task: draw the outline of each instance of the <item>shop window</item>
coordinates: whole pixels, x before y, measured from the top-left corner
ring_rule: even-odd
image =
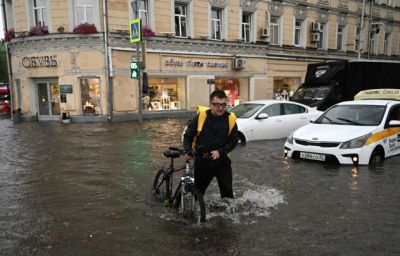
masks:
[[[98,78],[82,78],[81,80],[80,78],[81,95],[81,99],[83,115],[97,115],[101,114],[100,101],[100,86],[99,82],[100,82]]]
[[[217,90],[221,90],[225,92],[228,98],[228,105],[231,106],[238,105],[240,102],[240,83],[239,79],[215,79],[215,89]]]
[[[289,100],[300,85],[301,83],[301,78],[299,77],[274,77],[273,92],[273,99],[282,100]]]
[[[149,78],[148,81],[149,88],[148,89],[148,93],[144,94],[142,99],[143,105],[143,109],[148,111],[169,110],[178,110],[184,108],[185,86],[183,81],[180,81],[183,79],[171,78]]]

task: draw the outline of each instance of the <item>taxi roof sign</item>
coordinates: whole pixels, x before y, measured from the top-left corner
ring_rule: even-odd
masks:
[[[354,100],[400,100],[400,89],[391,89],[387,88],[389,89],[374,89],[361,91],[357,94],[354,96]]]

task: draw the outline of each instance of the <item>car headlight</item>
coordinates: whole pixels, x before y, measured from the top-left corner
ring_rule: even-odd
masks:
[[[363,136],[347,141],[343,143],[342,144],[340,147],[342,149],[348,149],[359,148],[363,146],[367,140],[372,134],[370,133]]]
[[[287,138],[286,142],[290,144],[293,144],[293,133],[291,133]]]

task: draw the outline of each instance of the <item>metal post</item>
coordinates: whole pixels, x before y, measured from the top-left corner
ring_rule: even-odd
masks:
[[[371,38],[371,33],[372,33],[371,29],[372,23],[372,18],[373,2],[375,0],[371,0],[370,5],[370,12],[369,21],[368,38],[368,50],[367,59],[371,58],[370,57]]]
[[[142,111],[143,113],[142,107],[143,109],[142,98],[141,78],[142,79],[141,65],[139,65],[139,77],[137,81],[138,85],[138,102],[139,122],[142,123],[143,121],[143,116]],[[139,62],[139,63],[141,62],[140,57],[140,42],[137,42],[136,45],[136,58]]]
[[[6,51],[6,55],[7,67],[9,84],[10,98],[10,109],[11,117],[13,113],[15,108],[14,103],[14,96],[12,80],[12,68],[11,63],[12,57],[11,59],[11,54],[8,47],[8,43],[6,43],[5,46]],[[7,28],[8,30],[7,21],[7,15],[5,7],[4,0],[1,0],[1,4],[3,23],[3,29],[6,34]],[[19,105],[21,105],[21,102],[18,102]]]
[[[139,66],[139,76],[137,84],[138,84],[138,106],[139,118],[139,122],[142,123],[143,121],[143,113],[142,92],[142,87],[141,78],[142,80],[141,64]],[[140,48],[141,44],[140,42],[136,42],[136,59],[141,63],[140,54]],[[140,20],[139,14],[140,4],[140,0],[136,0],[136,18],[139,18]],[[140,21],[140,29],[141,27],[141,19]]]
[[[359,58],[360,60],[363,47],[364,41],[364,21],[365,5],[365,0],[363,0],[362,4],[362,8],[361,25],[360,38],[358,44],[359,42],[358,53],[358,60]]]
[[[112,121],[113,111],[113,105],[112,90],[111,85],[110,66],[113,64],[111,63],[110,62],[108,44],[108,29],[107,8],[107,1],[103,0],[103,15],[104,37],[104,48],[106,72],[106,82],[107,102],[108,102],[107,109],[107,119],[108,121]]]

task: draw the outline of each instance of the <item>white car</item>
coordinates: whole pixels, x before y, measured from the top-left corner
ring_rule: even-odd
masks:
[[[312,118],[318,117],[323,113],[307,106],[299,103],[287,101],[271,100],[256,100],[242,103],[228,110],[236,114],[239,136],[239,141],[242,143],[255,140],[272,139],[286,138],[292,132],[299,127],[308,123],[309,123]]]
[[[295,131],[288,137],[284,147],[285,154],[290,157],[321,161],[327,161],[331,160],[340,164],[367,165],[374,165],[381,164],[387,156],[388,157],[400,154],[400,101],[396,100],[368,100],[345,101],[335,105],[326,111],[314,122],[300,128]],[[400,89],[397,94],[400,95]]]

